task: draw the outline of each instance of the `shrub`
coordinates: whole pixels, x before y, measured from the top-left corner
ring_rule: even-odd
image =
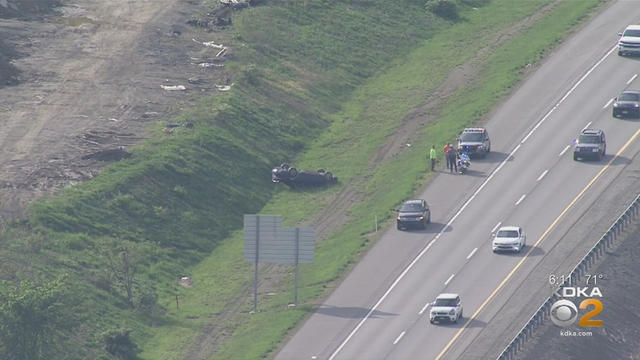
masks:
[[[109,330],[103,333],[103,338],[107,352],[120,360],[137,360],[138,347],[137,346],[130,337],[131,330],[122,328],[116,329]]]
[[[436,15],[445,19],[452,20],[458,20],[459,18],[458,10],[456,5],[453,1],[449,0],[434,0],[436,1],[426,3],[427,9]]]

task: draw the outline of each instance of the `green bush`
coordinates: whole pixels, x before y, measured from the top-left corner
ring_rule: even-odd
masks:
[[[453,1],[447,0],[438,0],[427,3],[427,9],[436,15],[445,19],[450,20],[459,20],[459,15],[458,11],[457,6]]]
[[[131,330],[121,328],[119,329],[112,329],[103,333],[103,338],[107,352],[120,360],[137,360],[138,347],[133,341],[130,336]]]

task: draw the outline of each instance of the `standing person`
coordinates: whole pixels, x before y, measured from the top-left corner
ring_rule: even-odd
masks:
[[[450,169],[451,167],[451,162],[450,162],[448,154],[449,154],[449,150],[452,149],[451,144],[449,143],[444,146],[443,150],[445,157],[446,161],[446,165],[447,169]]]
[[[454,170],[457,174],[457,166],[456,162],[457,158],[457,153],[455,149],[449,143],[449,150],[447,154],[448,161],[450,164],[450,172],[454,172]]]
[[[431,171],[434,171],[436,159],[436,154],[435,145],[432,145],[432,147],[430,150],[429,156],[431,161]]]

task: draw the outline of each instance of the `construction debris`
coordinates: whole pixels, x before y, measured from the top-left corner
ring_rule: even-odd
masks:
[[[192,41],[203,45],[207,47],[211,47],[220,49],[224,48],[224,45],[220,44],[217,44],[213,41],[205,42],[201,42],[197,40],[194,38],[192,38]]]
[[[228,48],[224,47],[216,54],[216,58],[221,56],[228,50],[226,49]]]
[[[162,88],[167,91],[185,91],[186,89],[187,88],[183,85],[161,85]]]
[[[233,84],[229,85],[215,85],[217,89],[217,90],[222,91],[228,91],[232,88],[231,87]]]
[[[200,67],[206,68],[217,67],[222,67],[225,65],[223,64],[217,64],[205,62],[197,64]]]

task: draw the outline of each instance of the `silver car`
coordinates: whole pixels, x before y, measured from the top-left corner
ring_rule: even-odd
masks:
[[[502,226],[498,231],[493,238],[492,244],[492,248],[493,252],[504,251],[508,251],[519,252],[525,247],[526,243],[526,236],[523,231],[521,227],[513,226]]]

